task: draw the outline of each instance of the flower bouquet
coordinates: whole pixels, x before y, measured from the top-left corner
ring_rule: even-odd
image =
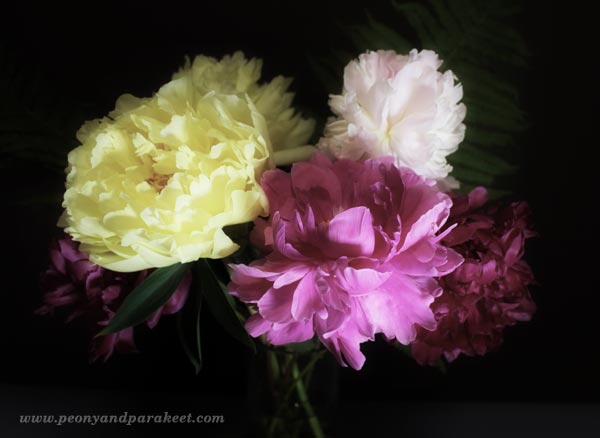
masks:
[[[475,135],[467,143],[469,102],[458,77],[432,49],[386,50],[372,46],[343,67],[343,86],[328,99],[331,115],[323,128],[294,108],[289,77],[262,78],[262,61],[237,52],[219,59],[201,55],[192,58],[150,97],[121,96],[108,116],[85,123],[76,134],[80,145],[69,153],[62,215],[58,223],[65,233],[50,247],[50,264],[41,281],[45,292],[39,314],[58,314],[87,323],[91,342],[91,360],[108,359],[116,352],[136,351],[135,331],[155,327],[163,316],[177,314],[181,345],[197,372],[201,372],[200,316],[206,307],[228,333],[259,355],[265,384],[261,402],[266,406],[256,424],[261,436],[326,436],[314,385],[325,381],[318,364],[331,354],[340,366],[361,370],[366,360],[360,346],[379,337],[428,366],[452,361],[460,355],[476,356],[500,347],[505,327],[530,319],[536,308],[528,289],[535,279],[523,257],[526,240],[534,235],[527,203],[500,200],[501,192],[483,187],[489,179],[479,178],[509,165],[477,146],[476,137],[498,142],[502,135],[474,124]]]

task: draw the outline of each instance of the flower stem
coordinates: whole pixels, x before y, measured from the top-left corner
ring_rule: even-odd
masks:
[[[322,350],[321,352],[315,353],[309,362],[297,377],[293,378],[291,384],[287,390],[282,400],[279,404],[279,406],[275,414],[275,417],[279,417],[284,409],[288,404],[291,396],[293,392],[296,388],[296,381],[306,378],[306,382],[305,386],[308,386],[308,382],[309,382],[316,363],[324,354],[326,350]]]
[[[298,368],[297,362],[294,360],[292,367],[292,377],[295,382],[296,391],[298,395],[298,398],[307,416],[310,427],[313,433],[314,438],[324,438],[325,436],[323,432],[319,421],[308,398],[305,387]]]
[[[269,381],[268,383],[271,392],[271,396],[274,401],[278,398],[277,394],[279,390],[277,386],[279,381],[281,372],[279,364],[275,352],[271,351],[266,351],[267,363],[267,373]],[[279,415],[274,415],[271,419],[268,431],[268,437],[273,437],[278,426],[280,422],[278,416]]]

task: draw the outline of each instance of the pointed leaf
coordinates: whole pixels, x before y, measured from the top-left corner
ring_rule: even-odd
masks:
[[[189,264],[176,264],[171,266],[157,269],[153,272],[137,287],[127,296],[110,322],[97,336],[113,333],[132,326],[139,324],[148,318],[151,314],[164,305],[175,291],[189,268]]]
[[[197,376],[202,368],[201,334],[200,331],[200,319],[202,304],[202,300],[201,285],[198,278],[194,278],[192,289],[195,293],[191,294],[183,310],[177,313],[177,324],[179,339],[183,349],[194,368]]]
[[[208,263],[206,259],[200,259],[194,266],[196,270],[197,276],[201,279],[203,296],[209,308],[216,319],[230,335],[251,349],[256,353],[256,348],[253,341],[252,341],[237,315],[232,305],[225,294],[226,292],[222,290],[218,279]]]
[[[478,148],[468,143],[464,143],[460,145],[461,150],[461,154],[453,154],[448,157],[448,161],[454,166],[478,169],[494,175],[509,174],[514,174],[517,167],[511,164],[494,154],[486,151],[482,148]]]

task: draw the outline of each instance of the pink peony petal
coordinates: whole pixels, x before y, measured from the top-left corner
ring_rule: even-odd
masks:
[[[405,275],[396,273],[378,293],[369,294],[363,298],[364,309],[377,331],[382,333],[389,339],[395,338],[401,343],[406,345],[411,343],[416,337],[415,323],[427,329],[433,329],[436,324],[434,315],[430,307],[438,288],[437,282],[431,278],[416,279]]]
[[[373,253],[375,241],[372,218],[369,210],[365,207],[355,207],[338,214],[331,221],[326,228],[325,236],[326,242],[322,247],[324,254],[329,257],[334,258],[345,256],[351,257],[368,256]]]
[[[273,327],[273,323],[265,319],[258,313],[249,317],[246,322],[245,327],[249,334],[253,337],[257,337],[263,334],[269,330]]]
[[[311,269],[308,265],[297,264],[299,265],[290,265],[289,268],[280,275],[276,277],[273,287],[277,289],[281,287],[298,281],[306,277],[310,273]]]
[[[291,313],[293,318],[297,321],[306,320],[310,318],[324,305],[320,295],[317,291],[314,272],[309,272],[296,284],[291,307]]]
[[[267,335],[267,340],[274,345],[283,345],[291,343],[305,342],[311,339],[314,335],[311,319],[301,321],[283,324],[279,324],[275,323]]]
[[[350,295],[362,295],[375,292],[384,283],[389,279],[392,274],[391,272],[382,272],[372,269],[356,269],[348,267],[339,273],[339,277],[342,282],[343,289]]]
[[[266,292],[258,301],[258,308],[261,315],[270,321],[279,323],[288,322],[292,319],[292,315],[291,310],[295,288],[294,286],[288,285],[278,289],[270,288]]]
[[[331,219],[334,215],[333,208],[337,200],[340,199],[342,190],[341,183],[330,170],[310,162],[301,162],[292,167],[291,174],[294,196],[298,205],[306,206],[310,205],[314,213],[317,223]]]
[[[290,174],[275,168],[273,171],[265,173],[261,180],[261,185],[269,199],[271,211],[278,211],[281,216],[285,219],[291,219],[295,213],[296,207],[292,191],[292,180]]]

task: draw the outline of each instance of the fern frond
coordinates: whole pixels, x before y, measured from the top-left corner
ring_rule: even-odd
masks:
[[[420,39],[418,47],[436,50],[445,62],[445,68],[451,69],[463,83],[464,101],[468,109],[465,123],[467,127],[465,140],[457,152],[448,158],[454,169],[454,176],[467,183],[480,184],[503,191],[512,188],[498,186],[507,183],[506,179],[497,179],[496,176],[508,175],[515,172],[517,165],[499,157],[515,155],[516,136],[527,127],[525,115],[519,104],[518,91],[512,79],[527,63],[529,51],[522,37],[512,26],[511,19],[519,8],[509,2],[465,0],[458,1],[442,0],[431,0],[426,8],[423,4],[393,2],[395,9],[409,21]]]
[[[515,82],[527,64],[530,53],[523,38],[513,26],[514,18],[520,9],[518,2],[509,0],[431,0],[421,3],[393,0],[391,4],[395,15],[391,17],[385,17],[385,23],[369,15],[365,24],[345,27],[347,34],[354,47],[354,56],[348,57],[345,62],[367,50],[391,49],[404,54],[413,48],[435,50],[445,62],[443,68],[452,70],[463,85],[463,101],[467,107],[466,124],[466,137],[457,152],[447,158],[454,167],[453,175],[463,183],[463,190],[476,185],[485,185],[498,195],[508,193],[515,178],[504,178],[516,171],[518,135],[528,126],[526,116],[519,103],[519,92]],[[329,85],[328,90],[334,92],[340,92],[343,64],[339,63],[337,67],[328,62],[329,84],[333,83],[332,77],[338,77],[338,86]],[[416,35],[412,39],[407,35]]]

